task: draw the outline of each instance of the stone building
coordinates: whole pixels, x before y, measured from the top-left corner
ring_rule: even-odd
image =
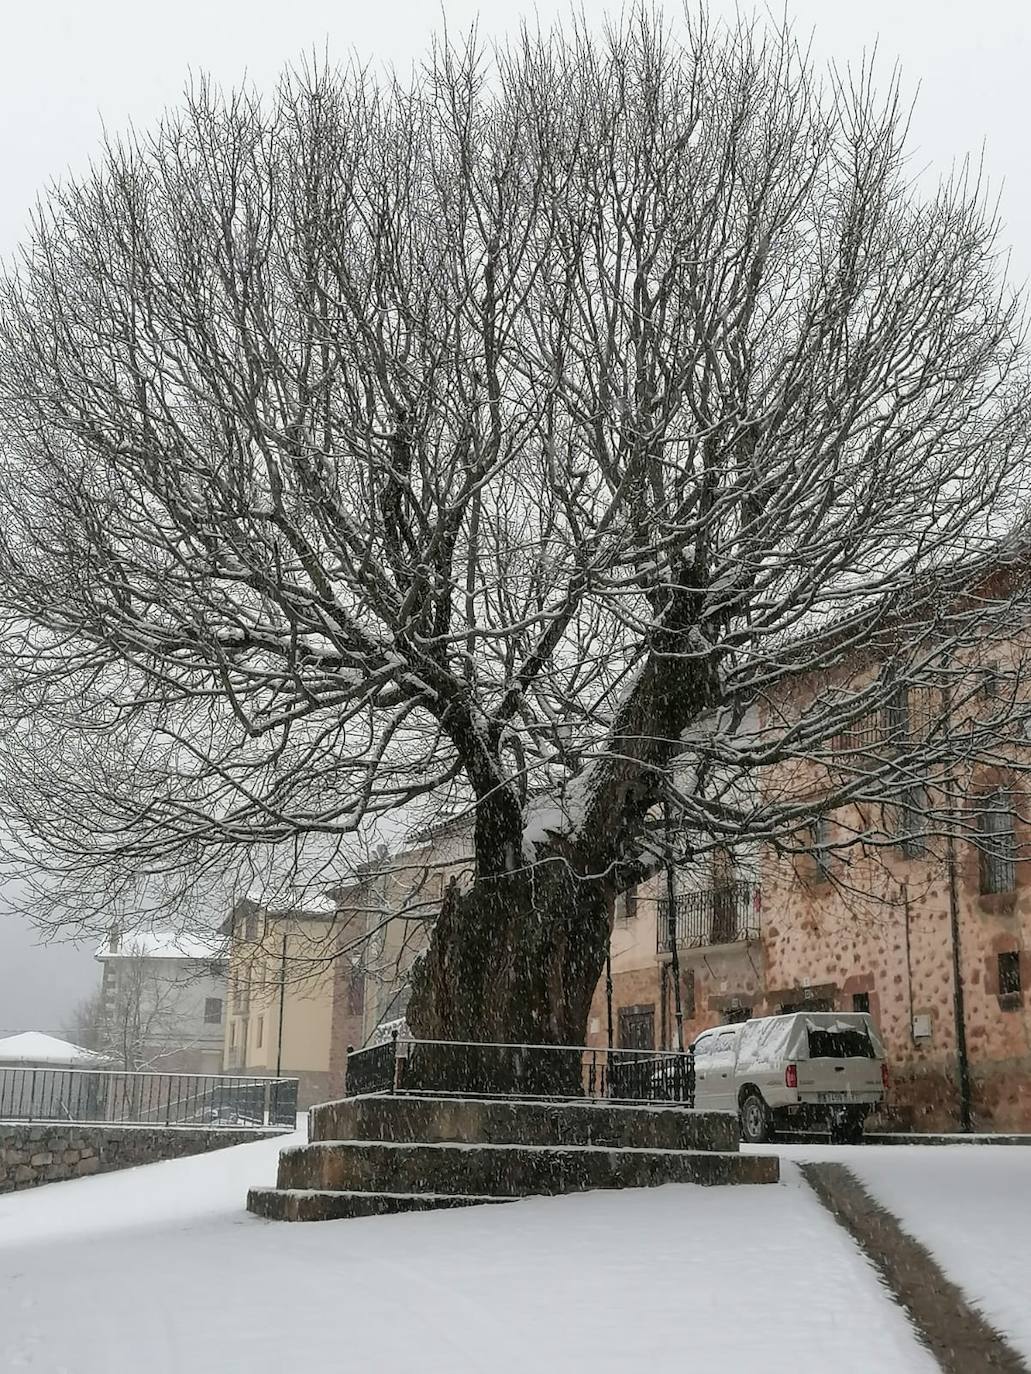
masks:
[[[709,1025],[797,1009],[870,1011],[882,1030],[893,1080],[885,1126],[1031,1130],[1031,871],[1024,759],[1010,751],[1010,764],[970,769],[945,790],[932,775],[921,786],[920,804],[878,808],[875,819],[842,809],[823,814],[795,855],[716,853],[690,870],[660,875],[619,901],[611,941],[611,1000],[603,979],[595,995],[589,1026],[591,1044],[673,1047],[677,1044],[670,944],[676,937],[685,1045]],[[759,785],[818,797],[834,766],[834,750],[877,749],[879,724],[874,721],[864,735],[830,742],[831,765],[774,770]],[[943,703],[913,698],[904,707],[915,728]],[[991,710],[997,688],[988,681],[977,709]],[[943,839],[939,816],[954,816],[952,841]]]

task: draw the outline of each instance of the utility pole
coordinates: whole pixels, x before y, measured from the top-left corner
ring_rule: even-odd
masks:
[[[947,835],[947,858],[955,1033],[960,1105],[960,1128],[968,1134],[972,1129],[971,1085],[965,1023],[965,1003],[962,967],[958,890],[956,866],[955,839],[952,830],[953,812],[950,787],[949,829]]]
[[[965,1020],[965,1001],[963,980],[956,847],[954,828],[957,810],[954,781],[951,772],[947,774],[945,790],[947,802],[946,831],[946,860],[948,883],[952,964],[953,998],[961,1130],[967,1134],[972,1130],[972,1098]],[[951,693],[947,674],[949,665],[946,657],[943,690],[943,711],[947,727],[951,728]]]
[[[677,1045],[677,1050],[682,1054],[684,1050],[683,1019],[680,979],[680,970],[677,940],[675,898],[675,889],[670,847],[670,811],[668,797],[664,802],[664,822],[667,852],[666,861],[666,878],[668,925],[668,934],[671,956],[670,968],[673,984]]]
[[[282,1061],[283,1033],[285,993],[287,935],[285,929],[282,937],[280,967],[278,1024],[277,1041],[276,1078],[281,1077]]]
[[[606,999],[607,1021],[607,1048],[611,1055],[613,1047],[613,988],[611,954],[611,931],[610,933],[606,956]]]

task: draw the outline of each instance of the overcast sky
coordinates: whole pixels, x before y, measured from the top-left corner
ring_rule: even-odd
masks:
[[[444,7],[412,0],[351,3],[329,0],[177,0],[171,4],[147,5],[135,0],[38,0],[33,4],[4,4],[0,63],[0,257],[15,250],[32,204],[52,180],[83,169],[97,150],[103,128],[148,127],[180,94],[190,71],[211,73],[226,86],[248,77],[258,86],[268,86],[284,64],[314,49],[342,59],[352,50],[376,63],[407,66],[425,49],[445,10],[450,28],[464,31],[478,16],[483,34],[499,34],[535,11],[544,21],[571,12],[568,3],[481,3],[453,0]],[[908,91],[918,95],[911,140],[914,167],[945,172],[965,154],[984,155],[985,168],[998,191],[1017,280],[1031,277],[1031,191],[1028,186],[1029,76],[1031,69],[1031,5],[1028,0],[797,0],[787,8],[822,57],[854,62],[876,44],[885,74],[897,59]],[[40,950],[24,919],[0,918],[0,1032],[21,1029],[59,1030],[72,1002],[92,989],[97,973],[90,951],[63,947]],[[585,0],[581,8],[591,20],[619,8],[597,0]],[[733,4],[712,0],[712,12],[731,12]]]

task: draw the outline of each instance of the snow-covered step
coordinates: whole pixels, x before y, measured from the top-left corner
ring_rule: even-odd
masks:
[[[551,1145],[586,1145],[626,1148],[733,1151],[738,1148],[738,1120],[733,1113],[694,1112],[677,1105],[615,1105],[593,1102],[553,1102],[373,1095],[321,1104],[309,1112],[309,1138],[313,1141],[365,1140],[400,1142]]]
[[[709,1184],[772,1183],[780,1177],[777,1157],[714,1151],[657,1150],[587,1146],[542,1146],[507,1144],[404,1143],[354,1140],[313,1143],[281,1153],[278,1188],[508,1197],[556,1194],[602,1188],[650,1187],[672,1182]]]
[[[421,1193],[335,1191],[314,1189],[251,1188],[248,1193],[247,1207],[250,1212],[267,1219],[291,1221],[317,1221],[503,1203],[513,1199],[488,1196]]]

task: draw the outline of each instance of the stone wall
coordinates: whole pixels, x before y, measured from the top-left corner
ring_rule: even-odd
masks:
[[[32,1124],[0,1122],[0,1193],[190,1155],[249,1142],[285,1132],[250,1129],[210,1129],[187,1127],[161,1128],[50,1123]]]

